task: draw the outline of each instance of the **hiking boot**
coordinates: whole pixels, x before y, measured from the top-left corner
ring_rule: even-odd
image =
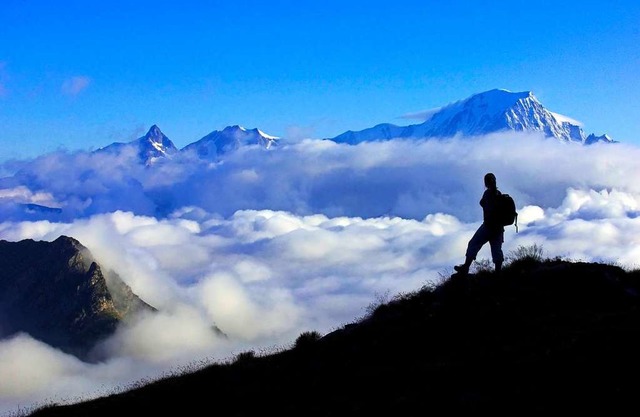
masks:
[[[464,264],[460,264],[462,265],[458,265],[454,266],[454,270],[461,274],[465,275],[468,274],[469,268],[470,267]]]

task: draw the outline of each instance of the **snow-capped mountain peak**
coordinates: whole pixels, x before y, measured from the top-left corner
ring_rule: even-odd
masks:
[[[246,146],[257,145],[265,149],[269,149],[278,144],[279,137],[269,135],[256,128],[252,129],[247,129],[238,125],[226,126],[221,132],[217,130],[210,133],[199,140],[184,147],[181,151],[194,151],[198,157],[208,159],[216,158],[224,154],[238,149],[242,146]]]
[[[531,91],[514,92],[504,89],[492,89],[426,112],[413,113],[421,116],[424,121],[418,124],[406,126],[384,123],[359,131],[348,131],[329,140],[341,143],[355,144],[367,141],[383,141],[397,138],[418,139],[447,138],[460,135],[466,137],[483,135],[499,132],[536,132],[563,142],[590,145],[596,143],[616,143],[607,135],[584,134],[581,123],[569,117],[546,109]],[[247,146],[255,146],[265,149],[271,149],[279,144],[280,137],[270,135],[257,128],[249,129],[239,125],[230,125],[221,130],[215,130],[200,139],[178,150],[168,137],[154,123],[145,135],[129,143],[114,143],[97,151],[119,152],[124,148],[137,153],[141,162],[148,164],[160,159],[172,157],[178,153],[206,160],[218,160],[225,154]]]
[[[592,138],[590,142],[583,131],[580,123],[558,113],[552,113],[543,106],[531,91],[514,92],[504,89],[493,89],[452,103],[429,113],[429,117],[422,123],[403,127],[387,123],[359,131],[349,131],[330,139],[337,142],[354,144],[365,141],[376,141],[397,138],[446,138],[458,135],[475,136],[504,131],[519,131],[540,132],[547,137],[552,137],[564,142],[574,142],[588,144],[598,141],[608,141],[602,137]]]
[[[154,124],[149,130],[143,138],[151,144],[155,148],[160,150],[165,148],[168,144],[168,139],[162,132],[157,125]]]
[[[168,157],[178,152],[178,150],[170,139],[160,130],[158,126],[154,124],[144,136],[131,143],[136,143],[139,149],[139,155],[141,159],[148,163],[152,162],[159,157]]]
[[[140,161],[147,165],[152,163],[159,158],[172,156],[179,151],[170,139],[162,132],[158,126],[154,124],[144,136],[127,143],[117,142],[111,144],[103,148],[98,149],[97,152],[119,153],[125,148],[133,148],[137,154]]]
[[[505,89],[493,89],[480,94],[476,94],[466,99],[455,102],[446,106],[442,107],[440,112],[436,113],[452,115],[458,114],[462,111],[472,112],[476,114],[482,114],[494,116],[501,114],[514,106],[518,102],[525,102],[529,100],[538,102],[530,91],[514,93]]]
[[[245,127],[238,125],[231,125],[233,126],[228,126],[224,128],[222,132],[224,132],[227,134],[238,134],[242,135],[245,134],[249,136],[258,134],[257,135],[265,139],[272,140],[277,140],[281,138],[279,137],[269,135],[257,128],[251,129],[246,129]]]
[[[199,140],[190,144],[179,150],[167,136],[154,123],[144,136],[127,143],[115,142],[95,152],[121,153],[126,149],[130,152],[135,152],[140,162],[148,165],[165,158],[171,158],[180,153],[188,153],[195,152],[195,156],[204,159],[216,159],[223,154],[237,149],[243,146],[257,145],[265,149],[269,149],[277,145],[280,137],[269,135],[258,129],[247,129],[239,125],[230,125],[219,131],[213,131]]]

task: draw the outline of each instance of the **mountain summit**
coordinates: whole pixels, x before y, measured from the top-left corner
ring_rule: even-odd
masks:
[[[257,145],[265,149],[269,149],[276,146],[280,138],[275,136],[271,136],[256,128],[248,129],[238,125],[228,126],[220,131],[216,130],[208,134],[197,141],[189,144],[179,150],[169,138],[154,124],[144,136],[127,143],[115,142],[95,152],[106,152],[119,154],[123,152],[135,152],[140,162],[151,166],[155,161],[173,157],[181,153],[194,153],[199,158],[213,160],[244,146]]]
[[[126,149],[130,149],[136,153],[140,161],[148,165],[159,158],[169,157],[177,153],[178,150],[171,140],[162,132],[158,126],[154,124],[145,135],[137,139],[127,143],[116,142],[97,150],[97,152],[120,153]]]
[[[210,133],[199,140],[184,147],[181,151],[195,151],[198,157],[206,159],[215,158],[230,151],[237,150],[242,146],[257,145],[266,149],[276,146],[280,138],[268,135],[257,128],[251,129],[247,129],[239,125],[228,126],[221,131],[216,130]]]
[[[438,109],[428,112],[428,117],[422,123],[405,126],[384,123],[359,131],[350,130],[332,138],[324,138],[339,143],[355,144],[372,141],[384,141],[394,139],[447,138],[459,135],[466,136],[477,136],[500,132],[538,132],[547,137],[554,138],[562,142],[589,145],[600,142],[609,143],[616,142],[607,135],[586,134],[578,122],[547,109],[538,100],[531,91],[513,92],[503,89],[492,89],[452,103]],[[127,143],[114,143],[98,150],[98,152],[135,152],[142,163],[149,165],[156,161],[182,154],[188,154],[202,160],[216,160],[243,147],[256,145],[264,149],[276,148],[282,138],[269,135],[257,128],[247,129],[239,125],[228,126],[221,130],[215,130],[198,140],[188,144],[179,150],[164,133],[154,124],[144,136]]]
[[[541,132],[547,137],[555,138],[563,142],[574,142],[584,144],[590,144],[598,142],[613,142],[607,135],[597,136],[592,134],[587,136],[579,125],[565,117],[547,110],[530,91],[520,92],[513,92],[503,89],[493,89],[453,103],[431,112],[427,120],[419,124],[404,126],[399,126],[392,124],[381,124],[359,131],[348,131],[331,139],[336,142],[354,144],[366,141],[376,141],[397,138],[446,138],[458,135],[475,136],[504,131],[514,131]]]
[[[138,139],[136,142],[139,148],[139,156],[146,160],[164,156],[168,156],[177,152],[178,150],[170,139],[154,124],[149,130],[146,135]]]

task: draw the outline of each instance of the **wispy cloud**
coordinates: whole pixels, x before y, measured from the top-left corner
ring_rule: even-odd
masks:
[[[91,78],[83,75],[74,76],[65,80],[62,85],[61,88],[62,93],[69,96],[76,96],[88,88],[91,82]]]
[[[263,351],[290,345],[301,332],[311,330],[325,333],[362,316],[375,301],[436,283],[463,259],[466,245],[482,217],[478,202],[483,190],[483,176],[488,170],[497,174],[499,188],[515,196],[519,212],[519,232],[507,227],[505,253],[523,246],[540,245],[547,255],[590,261],[607,261],[634,267],[640,258],[640,185],[639,148],[622,144],[582,147],[524,134],[441,141],[396,141],[348,146],[320,140],[305,140],[270,151],[247,147],[218,164],[177,158],[149,169],[133,164],[133,155],[109,155],[82,153],[55,153],[13,166],[20,174],[0,180],[1,238],[14,241],[26,238],[52,240],[63,234],[75,237],[90,249],[101,265],[118,273],[136,294],[162,311],[122,328],[101,347],[109,359],[99,365],[86,364],[23,335],[0,343],[0,374],[18,375],[10,381],[0,382],[0,410],[52,399],[86,397],[199,360],[224,360],[247,349]],[[11,206],[11,199],[36,199],[54,201],[63,207],[63,214],[44,214],[36,218]],[[229,336],[225,339],[209,331],[213,323]],[[478,258],[490,259],[489,249],[484,247]]]
[[[399,116],[400,119],[404,119],[417,120],[421,122],[424,122],[428,120],[436,113],[442,109],[442,107],[437,107],[439,108],[435,108],[427,110],[410,113]]]

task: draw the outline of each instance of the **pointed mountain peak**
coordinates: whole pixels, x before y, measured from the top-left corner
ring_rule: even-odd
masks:
[[[140,138],[136,141],[139,148],[139,156],[147,165],[160,157],[167,157],[177,152],[178,150],[170,139],[162,132],[158,126],[153,124],[146,135]]]
[[[257,145],[265,149],[269,149],[277,144],[279,137],[269,135],[256,128],[251,129],[247,129],[239,125],[226,126],[223,130],[217,130],[213,131],[196,142],[190,144],[182,149],[195,151],[199,158],[214,159],[219,157],[223,154],[236,150],[244,146]]]
[[[422,116],[424,121],[418,125],[398,126],[386,123],[359,131],[348,131],[333,138],[334,142],[355,144],[365,141],[373,141],[390,140],[396,138],[448,138],[458,136],[472,137],[497,132],[538,132],[547,137],[554,137],[562,142],[585,143],[586,136],[579,123],[569,118],[550,111],[544,107],[531,91],[512,92],[508,90],[498,88],[475,94],[465,99],[453,102],[440,108],[413,114]],[[608,137],[592,137],[587,143],[595,141],[604,142],[612,142]]]
[[[152,140],[154,142],[162,142],[163,138],[167,138],[166,137],[157,125],[153,124],[151,127],[144,137],[145,138]]]
[[[137,148],[137,154],[140,161],[147,165],[151,163],[155,160],[161,157],[166,157],[178,152],[178,150],[172,142],[160,129],[155,123],[151,127],[144,136],[126,143],[118,142],[113,143],[103,148],[99,149],[95,152],[121,153],[124,149]]]

